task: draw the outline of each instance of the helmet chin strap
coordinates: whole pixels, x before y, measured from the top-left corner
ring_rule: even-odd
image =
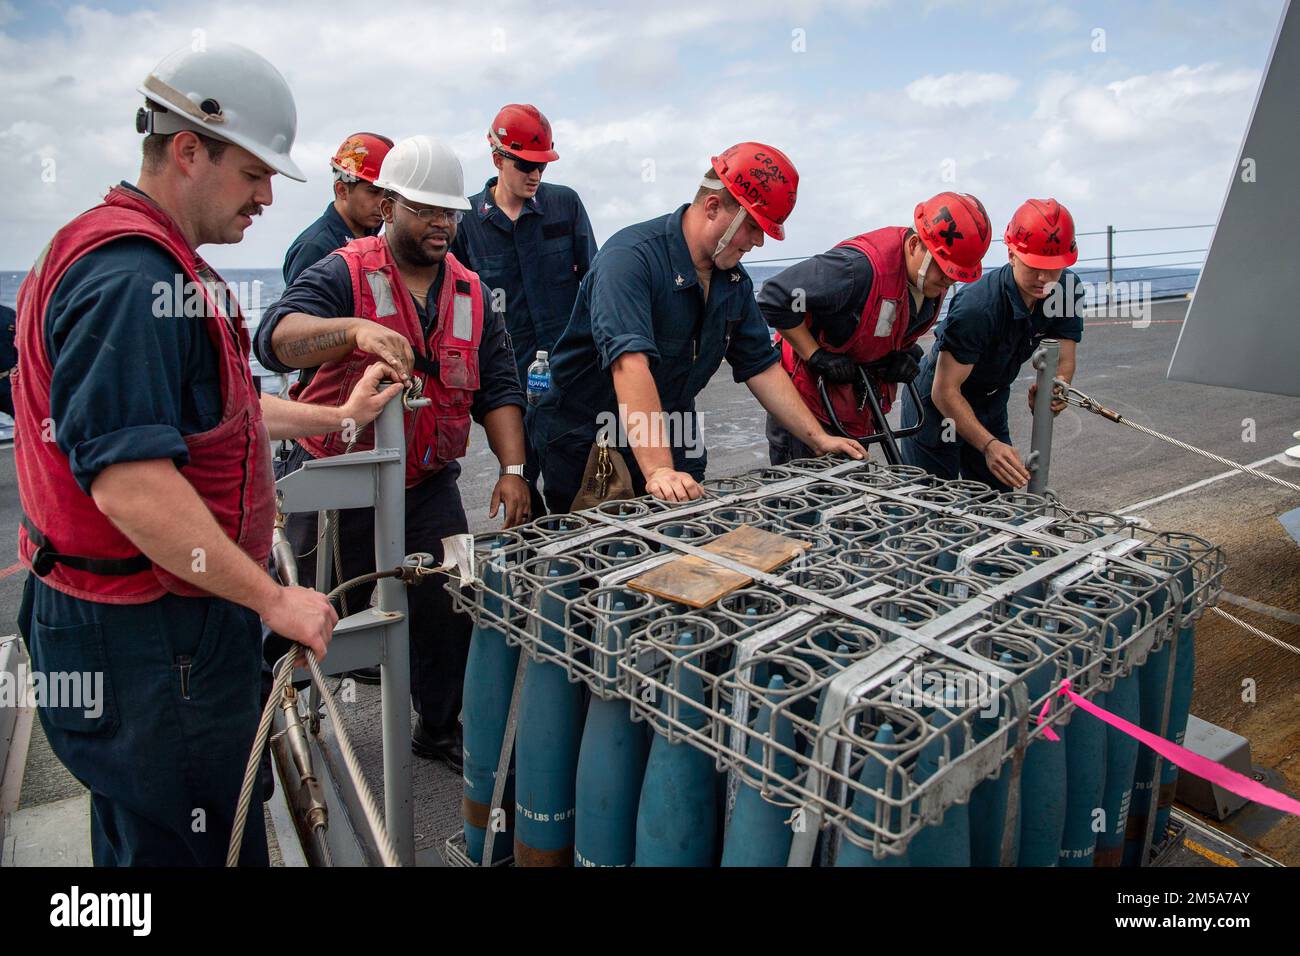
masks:
[[[742,207],[737,210],[727,228],[719,240],[712,254],[712,258],[716,260],[727,247],[746,218],[746,210]],[[701,182],[701,187],[713,190],[720,190],[724,188],[722,181],[714,176],[708,175]]]
[[[736,213],[731,222],[721,237],[712,255],[715,260],[728,246],[732,240],[735,234],[746,218],[746,212],[742,206]]]
[[[930,265],[933,260],[932,254],[927,246],[925,255],[918,269],[916,281],[911,283],[913,293],[919,295],[921,301],[924,301],[925,297],[924,289],[926,276]]]

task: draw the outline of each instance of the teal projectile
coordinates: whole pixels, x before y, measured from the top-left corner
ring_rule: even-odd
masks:
[[[651,745],[641,790],[637,817],[635,865],[639,867],[700,867],[714,865],[717,840],[717,778],[711,757],[685,741],[670,743],[665,736],[657,735]],[[706,725],[706,714],[693,704],[704,705],[704,690],[700,675],[680,664],[675,669],[675,691],[685,699],[677,702],[678,719],[688,727],[702,731]],[[685,631],[678,642],[682,658],[694,642],[692,635]],[[659,706],[663,713],[670,714],[670,704],[666,694]]]
[[[747,766],[739,775],[740,783],[723,847],[722,866],[780,867],[786,865],[792,837],[790,810],[767,801],[759,794],[763,775]],[[778,745],[793,750],[795,746],[794,729],[788,717],[781,713],[772,729],[772,708],[780,699],[784,684],[782,677],[776,674],[768,685],[768,700],[760,709],[747,751],[750,761],[763,765],[763,740],[769,737]],[[789,754],[778,750],[774,753],[773,772],[776,777],[790,781],[795,772],[794,758]]]
[[[1065,820],[1058,862],[1061,867],[1093,867],[1099,833],[1098,826],[1106,821],[1101,811],[1105,788],[1107,725],[1099,719],[1077,707],[1070,722],[1065,741],[1067,789]],[[1098,693],[1092,700],[1100,706],[1108,707],[1107,695]]]
[[[1173,667],[1174,671],[1170,696],[1167,738],[1181,746],[1184,741],[1192,697],[1195,662],[1195,622],[1189,618],[1196,606],[1193,591],[1195,584],[1195,575],[1190,561],[1177,575],[1183,592],[1183,622],[1178,635]],[[1166,759],[1163,763],[1157,798],[1157,807],[1154,839],[1157,844],[1163,842],[1167,831],[1179,772],[1176,765]]]
[[[909,848],[909,857],[912,866],[970,867],[971,863],[970,803],[959,803],[946,808],[939,822],[925,827],[914,837]],[[952,760],[960,756],[962,740],[951,731],[946,734],[942,733],[922,749],[918,757],[914,778],[919,785],[934,776],[941,769],[946,737]],[[946,711],[957,707],[955,690],[949,689],[945,697],[945,709],[935,709],[930,722],[936,729],[946,726],[952,719]]]
[[[1021,813],[1019,867],[1053,867],[1057,865],[1064,828],[1067,796],[1066,728],[1056,727],[1056,733],[1063,739],[1052,741],[1041,735],[1026,747],[1021,774],[1020,809]],[[1039,700],[1050,690],[1056,667],[1049,659],[1028,672],[1025,680],[1031,701]],[[1039,643],[1046,654],[1054,649],[1045,641]]]
[[[515,861],[517,866],[569,866],[573,862],[576,767],[584,714],[581,685],[569,682],[565,669],[550,661],[528,660],[520,699],[516,754]],[[576,583],[552,585],[543,591],[539,603],[541,641],[553,647],[562,649],[565,601],[576,595]],[[558,576],[558,569],[551,569],[551,577]]]
[[[637,811],[649,747],[644,727],[633,722],[627,702],[623,699],[603,700],[593,696],[589,704],[579,754],[576,775],[575,866],[630,867],[635,861]],[[618,647],[626,637],[626,625],[610,626],[609,652]],[[616,664],[612,655],[602,657],[606,677],[613,677]],[[612,609],[616,616],[625,611],[625,602],[616,600]]]
[[[971,835],[971,865],[978,867],[994,867],[1002,865],[1003,842],[1007,832],[1007,816],[1013,770],[1011,760],[1003,761],[997,777],[982,781],[972,792],[969,807]],[[982,742],[999,727],[998,716],[978,716],[974,723],[973,731],[976,743]],[[1012,820],[1012,843],[1009,859],[1014,862],[1018,856],[1019,820]],[[1009,651],[1004,651],[999,658],[999,665],[1012,670],[1015,660]],[[1013,725],[1008,731],[1006,749],[1014,748],[1017,738],[1016,729]]]
[[[1093,867],[1099,827],[1103,825],[1102,800],[1105,790],[1107,726],[1104,722],[1077,707],[1069,726],[1070,732],[1066,739],[1067,787],[1066,813],[1058,864],[1063,867]],[[1106,695],[1099,693],[1092,697],[1092,701],[1103,708],[1108,706]],[[1096,600],[1086,599],[1083,606],[1089,609],[1096,609]],[[1096,618],[1090,618],[1094,625],[1100,623]]]
[[[886,793],[887,762],[879,758],[869,747],[858,779],[864,789],[855,792],[851,807],[853,813],[863,819],[877,822],[878,806],[876,798],[865,790]],[[858,846],[841,836],[835,861],[835,867],[905,867],[909,865],[909,851],[897,856],[889,855],[876,859],[870,850]],[[897,742],[892,724],[882,723],[873,739],[885,754]],[[891,808],[885,811],[885,821],[891,830],[898,820],[898,810]],[[857,836],[870,840],[871,834],[851,821],[848,825]],[[891,789],[891,796],[899,797],[901,781],[896,776]]]
[[[483,567],[483,613],[472,634],[465,671],[462,712],[464,763],[463,828],[468,856],[478,864],[482,861],[486,825],[490,823],[491,803],[519,657],[519,647],[508,645],[504,634],[489,616],[504,617],[504,599],[509,593],[505,569],[499,562],[490,561]],[[500,862],[511,854],[513,841],[511,809],[514,803],[513,772],[509,773],[502,801],[504,811],[498,814],[499,828],[493,847],[493,862]]]

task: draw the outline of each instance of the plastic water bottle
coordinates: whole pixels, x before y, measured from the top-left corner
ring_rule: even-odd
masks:
[[[534,361],[527,370],[527,400],[530,405],[538,405],[550,387],[551,381],[551,374],[548,351],[538,350]]]

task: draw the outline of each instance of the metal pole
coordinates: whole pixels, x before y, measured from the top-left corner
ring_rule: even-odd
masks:
[[[1031,441],[1031,451],[1026,463],[1031,475],[1028,491],[1035,494],[1042,494],[1047,488],[1049,473],[1054,420],[1051,406],[1054,384],[1058,368],[1060,342],[1055,339],[1043,339],[1032,359],[1032,365],[1037,371],[1037,382]]]
[[[332,530],[329,520],[329,511],[320,509],[317,513],[316,569],[316,589],[327,595],[332,588],[332,550],[330,543]],[[320,734],[321,718],[321,705],[320,692],[314,684],[310,684],[307,689],[307,708],[310,732],[315,735]]]
[[[1106,303],[1109,308],[1114,292],[1114,241],[1115,229],[1113,225],[1107,225],[1107,270]]]
[[[517,733],[519,703],[529,658],[527,653],[521,650],[518,662],[498,763],[489,812],[489,822],[485,833],[482,859],[478,863],[483,867],[491,867],[494,856],[494,848],[498,825],[498,811],[503,809],[502,805]]]
[[[406,589],[398,578],[386,578],[378,581],[378,611],[385,615],[401,615],[385,631],[381,671],[385,824],[403,866],[415,864],[412,788],[412,765],[410,712],[409,623]],[[376,449],[398,449],[399,459],[381,463],[376,467],[375,538],[375,569],[392,569],[402,564],[405,556],[405,443],[402,400],[387,403],[375,423]]]
[[[1157,753],[1154,760],[1149,792],[1148,813],[1142,843],[1141,853],[1138,865],[1143,868],[1149,865],[1151,858],[1151,852],[1157,840],[1163,841],[1164,834],[1156,834],[1155,829],[1164,758]],[[1177,639],[1181,616],[1180,611],[1168,640],[1170,644],[1168,671],[1164,692],[1165,698],[1160,720],[1158,736],[1168,740],[1169,725],[1177,652]]]

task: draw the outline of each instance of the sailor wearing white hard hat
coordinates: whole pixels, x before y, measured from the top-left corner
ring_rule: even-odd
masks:
[[[530,520],[530,501],[524,471],[523,395],[502,313],[481,280],[449,251],[467,203],[461,165],[453,150],[432,136],[415,136],[397,142],[384,159],[375,185],[385,189],[383,235],[356,239],[302,272],[264,317],[254,346],[260,363],[274,371],[303,370],[293,394],[298,401],[319,401],[350,387],[370,362],[381,361],[418,383],[432,404],[414,411],[408,423],[406,526],[406,550],[440,553],[442,537],[468,530],[457,483],[473,420],[481,423],[501,468],[489,505],[491,517],[503,508],[506,528]],[[412,701],[419,718],[412,737],[416,754],[444,760],[459,772],[462,759],[458,718],[471,623],[466,616],[455,612],[444,588],[420,588],[410,592]],[[367,511],[341,512],[340,543],[343,579],[373,571],[372,514]],[[296,469],[305,459],[341,455],[350,445],[337,436],[300,438],[283,469]],[[314,546],[318,534],[314,515],[294,515],[285,529],[292,543],[303,551]],[[354,443],[357,451],[370,447],[373,437],[364,430]],[[310,563],[302,569],[312,581]]]
[[[13,386],[20,439],[14,449],[23,517],[19,556],[31,569],[18,619],[38,673],[94,676],[77,699],[45,699],[38,710],[53,751],[91,792],[91,843],[96,865],[218,865],[224,861],[248,747],[259,719],[260,617],[266,626],[323,655],[337,617],[323,595],[302,587],[281,587],[265,572],[274,506],[268,439],[338,429],[347,418],[369,422],[400,388],[376,391],[381,369],[359,383],[343,408],[307,406],[257,395],[248,363],[249,346],[237,300],[195,250],[206,243],[235,243],[271,199],[273,174],[304,178],[291,158],[297,115],[288,85],[271,64],[244,46],[216,43],[167,55],[140,87],[147,104],[136,117],[145,155],[138,183],[115,186],[102,203],[58,230],[19,290],[19,363]],[[241,861],[267,863],[266,837],[257,812],[245,830]]]

